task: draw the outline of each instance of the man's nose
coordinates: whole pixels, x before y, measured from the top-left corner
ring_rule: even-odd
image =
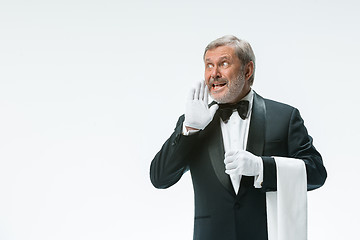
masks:
[[[210,72],[210,77],[213,78],[220,78],[221,76],[221,74],[217,66],[214,66],[212,69],[211,74]]]

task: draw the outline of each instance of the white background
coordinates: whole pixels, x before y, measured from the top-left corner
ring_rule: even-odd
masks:
[[[61,0],[57,1],[25,0],[0,0],[0,240],[107,239],[192,239],[193,223],[193,195],[190,174],[186,173],[176,185],[166,190],[158,190],[152,187],[149,178],[149,164],[163,143],[171,134],[179,115],[184,112],[185,99],[189,88],[203,77],[202,51],[210,41],[226,34],[232,34],[251,42],[257,58],[257,65],[254,89],[263,96],[296,106],[300,111],[316,147],[321,152],[328,171],[328,179],[323,188],[309,193],[309,239],[357,239],[360,213],[358,183],[359,116],[358,108],[360,39],[359,28],[360,18],[358,1],[327,1],[323,0],[295,1],[190,1]]]

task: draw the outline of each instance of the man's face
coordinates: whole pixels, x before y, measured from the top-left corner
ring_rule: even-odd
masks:
[[[204,58],[205,64],[205,82],[209,89],[210,96],[219,103],[234,103],[239,101],[250,91],[250,86],[248,82],[248,77],[245,81],[245,76],[240,59],[237,56],[233,47],[229,46],[221,46],[207,51]]]

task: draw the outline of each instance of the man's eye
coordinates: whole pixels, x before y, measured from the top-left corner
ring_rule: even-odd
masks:
[[[228,67],[229,63],[228,62],[224,62],[221,64],[225,67]]]
[[[207,68],[213,68],[213,64],[207,64]]]

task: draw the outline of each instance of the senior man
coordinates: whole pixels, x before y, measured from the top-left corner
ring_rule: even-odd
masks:
[[[268,229],[266,192],[277,191],[277,166],[276,157],[285,157],[289,161],[299,158],[306,168],[305,190],[313,190],[323,185],[327,175],[321,156],[314,146],[298,110],[288,105],[263,98],[252,89],[255,69],[255,56],[249,43],[234,36],[225,36],[211,42],[206,48],[204,53],[205,71],[205,81],[190,91],[186,104],[185,115],[180,116],[173,133],[153,159],[150,169],[150,177],[153,185],[157,188],[168,188],[177,182],[186,171],[190,170],[193,184],[195,201],[194,240],[238,240],[242,239],[261,240],[268,239]],[[208,93],[215,100],[208,105]]]

